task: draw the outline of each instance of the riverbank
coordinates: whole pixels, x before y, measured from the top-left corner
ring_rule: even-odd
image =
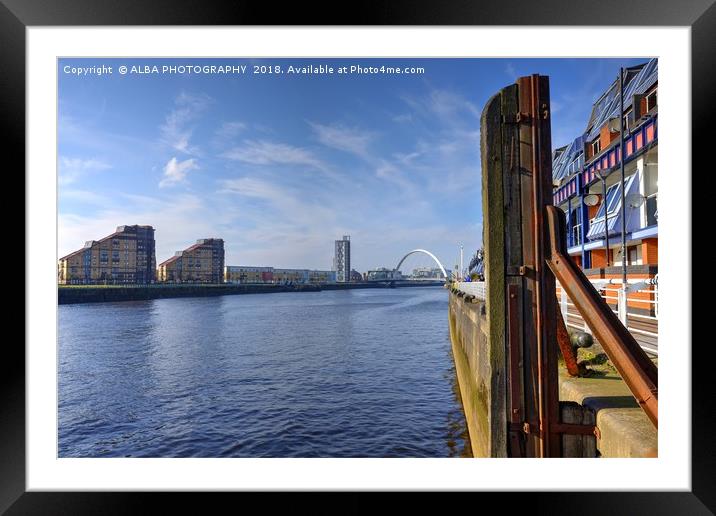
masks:
[[[68,304],[131,301],[170,298],[193,297],[205,297],[233,295],[289,292],[318,292],[324,290],[340,290],[374,288],[391,288],[388,284],[378,283],[348,283],[346,284],[304,285],[222,284],[216,285],[96,285],[58,286],[58,304]],[[395,284],[394,288],[433,286],[441,286],[443,282],[418,282],[410,283],[404,282]]]

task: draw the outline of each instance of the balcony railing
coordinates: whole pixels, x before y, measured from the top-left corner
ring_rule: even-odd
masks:
[[[650,279],[638,279],[628,280],[626,292],[622,289],[621,280],[615,279],[602,279],[590,280],[601,296],[619,317],[643,349],[653,355],[658,355],[658,328],[659,306],[658,277]],[[565,322],[568,327],[582,331],[591,332],[585,321],[565,292],[557,281],[556,292],[560,310],[565,318]],[[456,282],[452,284],[457,290],[481,300],[486,300],[486,289],[485,282]]]
[[[482,300],[486,300],[486,293],[485,282],[479,281],[481,282],[457,282],[453,285],[458,289],[466,294],[473,295],[477,298]]]
[[[620,319],[644,350],[653,355],[658,355],[658,326],[659,310],[658,275],[654,278],[648,279],[636,279],[628,280],[626,291],[622,288],[621,279],[602,279],[590,280],[601,296]],[[566,326],[583,331],[591,332],[583,318],[558,282],[556,289],[560,310],[565,318]]]

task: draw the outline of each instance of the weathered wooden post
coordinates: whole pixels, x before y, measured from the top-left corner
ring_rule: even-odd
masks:
[[[491,384],[489,411],[491,432],[494,436],[490,457],[508,457],[508,445],[506,437],[507,413],[505,374],[507,359],[505,350],[506,314],[505,291],[505,240],[512,232],[506,227],[505,202],[503,187],[505,162],[502,126],[503,97],[516,97],[516,86],[511,86],[501,91],[490,99],[484,109],[481,118],[481,145],[483,220],[483,244],[486,251],[484,261],[486,296],[485,304],[486,314],[486,333],[491,354],[489,364],[493,380]]]
[[[557,307],[554,276],[544,262],[545,250],[550,248],[543,217],[544,207],[552,203],[549,83],[547,77],[534,75],[521,78],[514,84],[503,89],[489,101],[483,112],[481,123],[483,206],[483,239],[485,244],[487,297],[486,304],[493,374],[500,377],[501,392],[492,392],[491,406],[493,423],[504,425],[506,455],[510,456],[545,457],[561,456],[561,436],[550,427],[559,424],[556,333]]]

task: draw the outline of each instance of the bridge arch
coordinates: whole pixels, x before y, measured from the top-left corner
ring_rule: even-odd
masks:
[[[422,253],[427,255],[431,257],[436,263],[447,280],[448,275],[444,267],[435,255],[428,251],[424,249],[414,249],[406,254],[399,262],[397,266],[396,266],[394,270],[398,270],[407,257],[413,254],[418,253]]]

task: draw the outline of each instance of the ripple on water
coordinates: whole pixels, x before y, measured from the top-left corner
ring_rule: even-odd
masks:
[[[458,400],[446,321],[447,295],[443,288],[410,288],[153,300],[144,302],[68,305],[59,307],[59,453],[64,457],[449,457],[470,455],[463,413]]]

